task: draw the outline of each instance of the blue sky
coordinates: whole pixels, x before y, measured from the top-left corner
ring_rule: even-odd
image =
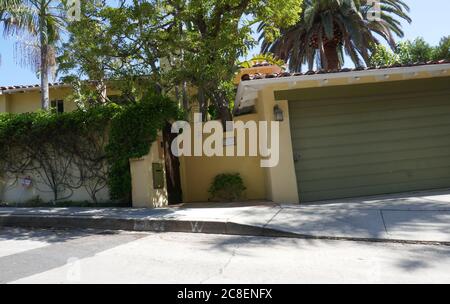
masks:
[[[404,0],[410,5],[411,9],[410,17],[414,20],[412,24],[405,23],[403,27],[405,31],[405,38],[413,40],[417,37],[424,37],[426,41],[434,45],[438,43],[442,36],[450,35],[450,1],[446,0]],[[40,81],[33,72],[16,64],[13,53],[14,44],[14,40],[10,38],[6,40],[0,36],[0,53],[2,57],[0,68],[0,85],[34,84]],[[259,50],[255,50],[254,53],[258,53]]]

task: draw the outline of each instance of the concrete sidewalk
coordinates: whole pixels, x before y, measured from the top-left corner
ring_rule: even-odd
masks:
[[[288,205],[266,204],[239,207],[235,204],[228,206],[213,207],[185,206],[162,209],[117,209],[71,208],[0,208],[0,226],[75,228],[85,228],[142,231],[212,233],[219,234],[321,238],[379,241],[425,242],[450,244],[450,191],[444,192],[415,193],[358,199],[334,201],[304,205]]]

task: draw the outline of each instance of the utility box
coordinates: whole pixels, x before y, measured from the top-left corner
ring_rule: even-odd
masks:
[[[153,188],[156,189],[163,189],[164,187],[164,175],[163,164],[159,163],[152,163],[152,167],[153,183]]]

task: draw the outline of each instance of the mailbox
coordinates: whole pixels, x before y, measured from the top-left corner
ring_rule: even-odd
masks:
[[[164,187],[164,175],[163,164],[159,163],[154,163],[152,164],[153,182],[153,188],[156,189],[163,189]]]

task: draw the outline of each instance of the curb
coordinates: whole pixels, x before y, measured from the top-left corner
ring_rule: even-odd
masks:
[[[450,242],[410,240],[384,239],[353,237],[320,236],[314,235],[300,234],[258,226],[254,226],[230,222],[202,221],[196,221],[145,219],[129,219],[109,217],[108,218],[96,217],[70,216],[52,215],[0,215],[0,227],[36,228],[73,229],[86,229],[126,231],[147,232],[155,232],[159,233],[170,232],[234,235],[249,236],[290,238],[316,240],[327,240],[360,242],[383,243],[421,245],[450,246]]]

